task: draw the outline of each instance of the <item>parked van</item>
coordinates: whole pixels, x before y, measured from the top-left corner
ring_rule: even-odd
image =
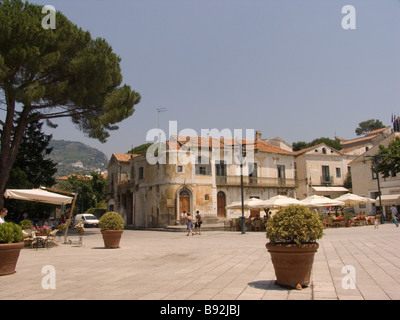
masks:
[[[83,213],[85,214],[79,214],[75,216],[74,224],[76,224],[80,221],[78,220],[82,220],[84,224],[84,227],[98,227],[99,221],[93,214]]]

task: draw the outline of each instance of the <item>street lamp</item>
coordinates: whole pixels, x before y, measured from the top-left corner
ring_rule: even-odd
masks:
[[[243,176],[243,166],[244,160],[246,156],[245,144],[238,144],[237,147],[241,146],[241,155],[239,156],[237,156],[237,158],[240,162],[240,166],[241,188],[241,205],[242,215],[241,219],[242,225],[241,223],[242,229],[242,234],[245,234],[245,226],[244,207],[244,195]]]

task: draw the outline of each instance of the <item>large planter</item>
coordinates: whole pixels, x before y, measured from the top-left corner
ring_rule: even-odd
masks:
[[[123,231],[124,230],[101,230],[102,236],[103,234],[103,239],[105,248],[119,248],[120,241]]]
[[[24,242],[17,242],[19,243],[4,244],[0,244],[0,276],[12,274],[16,272],[16,265],[19,257],[20,251],[23,247],[24,246]]]
[[[276,279],[276,283],[280,285],[293,287],[300,289],[304,286],[308,286],[310,283],[310,277],[315,253],[319,247],[318,243],[296,245],[292,244],[288,245],[282,244],[275,244],[267,243],[266,247],[271,255],[271,259],[275,270]]]

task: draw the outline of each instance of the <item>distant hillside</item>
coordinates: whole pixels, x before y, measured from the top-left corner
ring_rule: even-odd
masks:
[[[58,171],[56,175],[58,177],[64,176],[75,173],[89,173],[92,171],[105,171],[108,163],[108,159],[106,155],[100,151],[96,149],[79,142],[60,140],[51,140],[48,147],[53,147],[53,150],[48,157],[54,162],[58,163],[57,167]]]

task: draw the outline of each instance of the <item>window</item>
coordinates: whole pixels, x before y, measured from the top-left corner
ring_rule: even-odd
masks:
[[[177,173],[184,173],[184,167],[181,165],[177,165],[176,170]]]
[[[283,165],[277,165],[278,179],[285,179],[286,177],[285,170],[285,166]]]
[[[139,171],[138,178],[139,180],[143,180],[144,178],[144,167],[139,167]]]
[[[336,176],[337,178],[341,178],[341,168],[337,167],[336,170]]]
[[[322,166],[322,183],[327,183],[331,182],[329,166]]]
[[[198,157],[198,160],[195,166],[196,175],[211,175],[211,166],[209,163],[208,158],[206,158]]]
[[[257,163],[249,163],[248,165],[248,169],[249,177],[257,177]]]
[[[226,176],[227,174],[226,165],[224,161],[220,161],[220,163],[218,163],[215,165],[216,169],[216,176]]]
[[[327,154],[327,152],[326,148],[322,148],[322,154]]]

